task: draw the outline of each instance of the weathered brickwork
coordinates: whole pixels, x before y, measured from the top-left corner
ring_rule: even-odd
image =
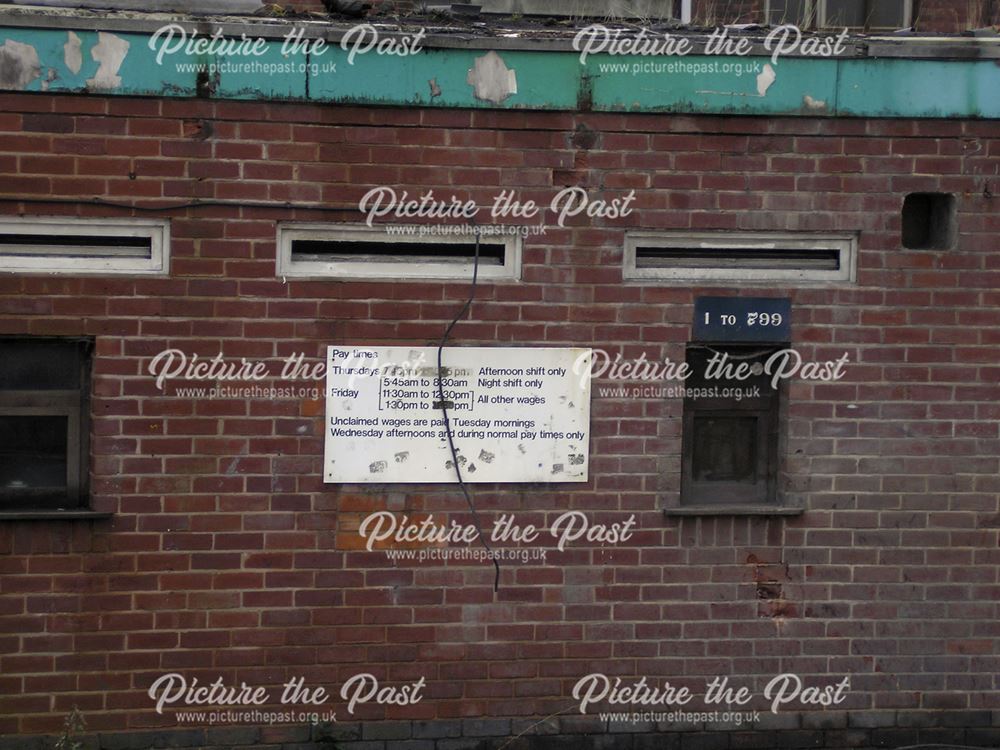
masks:
[[[1000,257],[997,253],[1000,141],[995,123],[412,110],[249,103],[4,94],[0,98],[0,210],[5,214],[148,216],[106,203],[178,204],[199,200],[231,202],[157,212],[172,221],[170,278],[0,277],[0,334],[94,336],[92,505],[115,514],[110,521],[0,522],[0,735],[55,733],[75,705],[93,733],[169,731],[175,717],[156,714],[144,690],[161,673],[273,686],[296,676],[333,687],[361,671],[395,683],[426,677],[425,699],[411,707],[360,707],[353,719],[376,733],[381,721],[406,722],[408,747],[473,748],[464,737],[423,738],[409,722],[476,720],[524,724],[567,709],[575,680],[594,671],[698,686],[718,674],[758,689],[775,673],[796,672],[825,684],[850,675],[851,693],[825,727],[788,707],[779,717],[809,745],[819,731],[827,747],[859,747],[887,731],[900,741],[992,742],[998,698],[1000,474]],[[782,495],[807,510],[799,517],[664,518],[679,488],[681,403],[675,399],[612,398],[593,392],[590,482],[584,485],[477,486],[475,496],[487,526],[502,512],[543,527],[568,508],[611,523],[635,514],[640,531],[622,545],[578,542],[538,563],[505,565],[497,595],[487,563],[397,563],[364,549],[356,530],[365,513],[383,509],[469,522],[461,494],[439,486],[341,487],[322,484],[323,405],[311,400],[196,399],[158,391],[146,368],[165,347],[225,358],[281,359],[297,351],[318,358],[329,343],[434,345],[468,293],[468,283],[283,280],[275,276],[275,223],[281,220],[358,221],[357,200],[373,185],[490,202],[500,187],[544,205],[564,186],[580,185],[610,199],[636,189],[636,211],[624,220],[576,219],[525,241],[523,281],[480,284],[470,317],[453,331],[457,344],[588,345],[634,357],[683,359],[695,295],[745,290],[622,281],[622,241],[626,227],[860,232],[858,283],[768,289],[793,299],[793,345],[808,359],[851,359],[840,383],[792,383],[784,426]],[[900,211],[906,193],[954,193],[961,238],[953,251],[901,250]],[[657,747],[758,747],[735,731],[657,739]],[[938,709],[959,717],[941,728],[905,722]],[[632,736],[594,747],[650,747]],[[309,741],[260,734],[261,746]],[[364,749],[392,738],[360,736]],[[258,207],[269,200],[298,207]]]

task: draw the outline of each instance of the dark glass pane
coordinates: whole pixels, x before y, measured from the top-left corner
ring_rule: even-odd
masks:
[[[904,0],[872,0],[869,4],[869,26],[877,28],[886,28],[897,29],[903,27],[905,22]]]
[[[757,417],[707,416],[695,416],[693,422],[694,429],[692,463],[692,473],[695,481],[756,481],[757,445]]]
[[[0,338],[0,390],[75,390],[80,388],[80,365],[83,355],[83,344],[74,341],[6,339]]]
[[[898,28],[904,25],[904,0],[827,0],[825,25],[829,27],[849,27]]]
[[[827,0],[826,9],[825,25],[829,27],[864,27],[866,23],[866,0]]]
[[[768,22],[773,25],[790,24],[802,26],[807,25],[808,21],[807,16],[809,5],[809,0],[771,0],[769,7],[769,13]]]
[[[65,492],[67,487],[67,418],[63,416],[0,416],[0,496],[6,497],[31,496],[37,494],[50,494],[54,492]]]

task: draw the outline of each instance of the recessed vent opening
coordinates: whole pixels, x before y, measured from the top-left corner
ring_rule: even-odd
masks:
[[[950,249],[954,247],[958,234],[955,195],[943,193],[914,193],[905,196],[902,214],[902,243],[904,248],[921,250],[932,249]]]
[[[11,257],[56,256],[70,258],[140,258],[147,259],[151,257],[153,244],[151,236],[105,236],[13,233],[0,233],[0,254]]]
[[[474,262],[476,251],[476,242],[452,242],[442,243],[394,241],[390,242],[292,239],[291,244],[291,258],[293,262],[350,262],[399,263],[440,263],[467,264]],[[506,246],[480,240],[479,261],[481,266],[504,266],[506,259]]]
[[[703,281],[712,283],[735,282],[742,284],[804,284],[818,282],[852,282],[856,277],[857,235],[845,233],[728,231],[637,230],[626,233],[623,251],[623,278],[630,280],[688,283]]]
[[[658,247],[638,245],[636,249],[636,268],[735,268],[789,270],[801,269],[837,271],[841,268],[841,253],[836,249],[812,249],[767,247]]]
[[[371,227],[364,224],[283,222],[278,224],[276,272],[282,278],[381,279],[403,282],[411,279],[470,280],[476,252],[476,236],[467,227],[387,224]],[[512,280],[520,277],[521,257],[521,238],[517,235],[494,232],[492,227],[483,227],[479,240],[479,259],[478,278],[485,280]]]
[[[72,216],[21,216],[15,217],[0,217],[0,272],[44,275],[53,274],[94,275],[166,275],[169,271],[169,221],[111,217],[97,219]]]

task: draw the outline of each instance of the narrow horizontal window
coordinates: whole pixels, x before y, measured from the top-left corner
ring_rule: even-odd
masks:
[[[890,29],[898,29],[910,24],[913,13],[913,0],[767,0],[765,17],[770,25],[792,24],[804,28],[812,28],[816,25],[827,28]]]
[[[537,15],[561,17],[576,19],[586,18],[607,19],[629,19],[647,21],[680,18],[682,6],[680,0],[630,0],[630,2],[613,2],[609,4],[606,0],[485,0],[475,4],[481,6],[483,14],[518,15]]]
[[[26,218],[0,217],[0,271],[16,273],[105,274],[165,274],[168,270],[168,222],[129,219],[117,220],[95,220],[70,217],[34,217]]]
[[[626,235],[624,258],[624,278],[629,279],[652,279],[686,281],[794,282],[799,281],[853,281],[855,273],[856,237],[840,236],[785,233],[742,233],[632,232]]]
[[[476,237],[467,231],[449,233],[446,226],[379,225],[375,226],[339,224],[281,224],[278,229],[278,275],[286,277],[330,278],[408,278],[470,279],[477,254]],[[493,234],[485,232],[480,237],[478,251],[479,277],[486,279],[515,279],[519,277],[521,240],[518,236]]]

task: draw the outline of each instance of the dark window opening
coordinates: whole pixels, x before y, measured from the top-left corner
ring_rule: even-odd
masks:
[[[952,194],[940,193],[914,193],[906,196],[903,206],[902,217],[902,244],[905,249],[949,249],[953,247],[957,238],[956,200]]]
[[[112,235],[106,236],[55,234],[0,233],[0,254],[7,256],[58,256],[62,257],[103,258],[123,257],[130,258],[151,258],[153,241],[150,236],[136,236]]]
[[[67,463],[69,418],[62,416],[0,416],[0,485],[12,493],[32,496],[58,494],[65,494],[67,490]]]
[[[681,504],[686,505],[761,505],[777,503],[778,412],[781,392],[772,387],[769,376],[764,372],[764,363],[782,345],[723,345],[689,344],[686,359],[691,374],[686,381],[687,392],[683,415]]]
[[[815,249],[768,247],[695,247],[689,248],[671,247],[636,246],[636,268],[713,268],[726,267],[782,270],[787,269],[808,270],[841,270],[841,252],[836,249],[819,248]]]
[[[816,24],[814,0],[769,0],[767,23],[771,25],[778,25],[791,24],[803,27],[811,27]]]
[[[897,29],[906,26],[909,19],[912,0],[769,0],[767,7],[767,22],[771,25],[792,24],[804,29],[820,27],[831,28],[877,29]]]
[[[449,263],[471,263],[475,257],[476,247],[475,242],[449,242],[435,243],[398,241],[390,242],[293,239],[291,243],[291,259],[298,262],[317,261],[331,262],[357,261],[391,263],[418,262]],[[479,248],[479,261],[481,265],[504,266],[507,247],[503,244],[481,241]]]
[[[77,510],[86,505],[89,456],[89,379],[91,342],[87,340],[0,338],[0,511]]]
[[[696,414],[693,420],[692,476],[695,481],[756,481],[756,459],[757,455],[756,434],[756,418],[708,413]]]

